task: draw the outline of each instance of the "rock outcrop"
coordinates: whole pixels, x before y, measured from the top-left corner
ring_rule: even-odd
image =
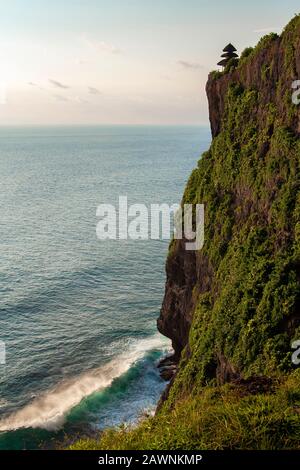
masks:
[[[299,144],[300,122],[300,107],[292,102],[293,82],[300,79],[300,17],[295,17],[280,36],[273,34],[264,37],[254,50],[249,49],[242,54],[238,65],[222,72],[211,72],[206,87],[209,106],[209,115],[213,140],[210,149],[203,156],[190,178],[183,199],[184,203],[205,203],[205,247],[199,252],[185,251],[184,241],[172,241],[166,267],[167,277],[164,299],[158,323],[158,330],[171,339],[177,360],[182,359],[178,374],[177,386],[183,376],[190,384],[217,378],[219,383],[244,375],[272,373],[290,369],[290,341],[300,335],[300,289],[299,232],[300,200],[299,191],[300,149]]]
[[[265,37],[257,47],[256,51],[243,61],[243,57],[239,68],[235,68],[220,76],[213,73],[209,76],[206,89],[209,107],[209,115],[211,127],[212,137],[216,137],[221,130],[224,117],[226,117],[225,103],[228,87],[233,83],[237,83],[245,89],[259,89],[260,99],[256,110],[259,127],[263,129],[266,123],[266,116],[267,108],[271,103],[276,107],[280,121],[284,124],[288,123],[295,132],[300,133],[300,109],[289,120],[288,111],[290,107],[288,102],[291,98],[293,81],[300,80],[300,35],[289,26],[281,37],[274,34]]]

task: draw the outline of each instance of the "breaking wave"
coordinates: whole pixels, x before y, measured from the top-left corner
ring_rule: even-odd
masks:
[[[170,349],[170,344],[168,340],[158,334],[148,338],[133,342],[126,352],[122,353],[106,364],[96,369],[91,370],[73,378],[65,380],[46,393],[34,399],[31,403],[0,421],[0,432],[12,431],[21,428],[40,428],[48,430],[57,430],[62,426],[69,411],[81,402],[85,397],[109,387],[114,380],[128,371],[138,360],[142,359],[147,352],[154,350]]]

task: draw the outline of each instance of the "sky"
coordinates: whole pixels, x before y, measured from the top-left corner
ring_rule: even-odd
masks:
[[[246,47],[255,45],[262,36],[272,31],[279,33],[292,17],[300,11],[299,0],[252,0],[248,2],[232,0],[13,0],[1,0],[0,56],[1,65],[0,86],[0,125],[96,125],[100,124],[149,125],[208,125],[208,115],[205,85],[209,71],[216,69],[223,47],[231,41],[240,52]]]

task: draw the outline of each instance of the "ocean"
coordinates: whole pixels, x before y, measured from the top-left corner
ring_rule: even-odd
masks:
[[[0,366],[0,449],[31,449],[50,446],[68,436],[97,431],[109,426],[134,422],[144,413],[152,413],[166,384],[160,377],[156,366],[160,358],[170,350],[170,342],[156,331],[156,323],[164,293],[166,255],[168,248],[168,240],[100,240],[96,237],[97,205],[104,203],[117,205],[119,196],[127,196],[128,204],[179,203],[188,177],[204,150],[208,148],[211,138],[209,128],[200,127],[103,126],[99,127],[0,128],[0,341],[5,342],[6,362]]]

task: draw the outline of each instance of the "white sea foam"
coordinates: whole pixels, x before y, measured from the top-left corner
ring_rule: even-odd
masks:
[[[111,384],[113,380],[126,372],[133,364],[144,356],[146,352],[156,349],[170,349],[170,342],[165,338],[157,334],[149,338],[138,341],[129,346],[128,350],[117,357],[108,363],[96,369],[89,371],[74,378],[64,381],[48,392],[41,396],[36,398],[28,405],[0,421],[0,431],[9,431],[21,428],[43,428],[49,430],[59,429],[64,422],[67,413],[75,406],[79,404],[82,399],[97,391],[103,390]]]
[[[8,401],[4,399],[0,399],[0,408],[7,406],[8,402]]]

